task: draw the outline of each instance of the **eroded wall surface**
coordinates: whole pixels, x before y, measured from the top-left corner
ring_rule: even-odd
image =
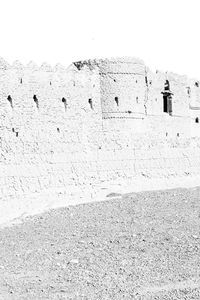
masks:
[[[198,81],[192,80],[175,74],[158,72],[152,73],[141,60],[130,58],[121,58],[105,60],[94,60],[74,63],[67,69],[59,65],[54,68],[44,63],[40,68],[31,62],[26,68],[16,61],[11,67],[4,60],[0,61],[0,170],[0,222],[19,216],[25,213],[35,212],[61,204],[66,205],[84,201],[95,200],[100,192],[113,184],[122,185],[135,178],[170,178],[174,176],[188,176],[200,173],[199,139],[200,125],[197,121],[200,116],[200,90]],[[173,94],[172,99],[172,116],[163,111],[163,91],[167,79]]]

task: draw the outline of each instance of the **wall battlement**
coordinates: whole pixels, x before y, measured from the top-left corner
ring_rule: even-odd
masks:
[[[100,60],[89,60],[72,63],[68,68],[58,65],[53,68],[45,62],[39,67],[32,62],[25,66],[17,61],[11,66],[0,58],[0,201],[1,210],[0,217],[1,222],[31,211],[36,211],[62,204],[66,205],[81,198],[95,198],[100,190],[109,187],[112,183],[123,184],[138,177],[157,178],[193,174],[198,174],[200,170],[199,140],[200,134],[200,83],[196,80],[191,79],[171,73],[151,72],[142,60],[133,58],[113,58]]]

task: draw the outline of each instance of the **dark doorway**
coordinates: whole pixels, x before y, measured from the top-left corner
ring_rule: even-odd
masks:
[[[168,100],[168,96],[164,95],[163,98],[163,111],[167,113],[168,113],[168,102],[167,104]]]
[[[163,112],[168,113],[170,115],[172,115],[172,96],[168,94],[164,94],[163,97]]]

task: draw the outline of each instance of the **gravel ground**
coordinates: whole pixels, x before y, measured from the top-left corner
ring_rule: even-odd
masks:
[[[108,201],[85,204],[52,210],[36,216],[26,218],[22,223],[0,229],[0,300],[79,299],[89,300],[104,299],[158,299],[200,299],[200,187],[192,189],[177,189],[165,191],[147,192],[119,195],[109,195]]]

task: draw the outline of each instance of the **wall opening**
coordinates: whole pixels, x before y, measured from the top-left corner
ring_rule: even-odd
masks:
[[[191,88],[189,87],[187,87],[187,91],[188,97],[191,97]]]
[[[88,102],[90,105],[90,107],[93,111],[93,105],[92,100],[93,99],[89,98]]]
[[[164,89],[165,91],[169,91],[170,89],[170,85],[168,80],[166,80],[164,85]]]
[[[118,107],[119,105],[119,101],[118,97],[115,97],[115,101],[117,105]]]
[[[33,99],[36,104],[36,107],[39,108],[39,104],[38,99],[36,95],[35,96],[34,94]]]
[[[164,95],[163,98],[163,112],[168,113],[168,96]]]
[[[67,102],[66,97],[65,99],[63,96],[62,101],[64,105],[65,110],[66,112],[67,106]]]
[[[57,127],[57,132],[60,133],[60,129],[58,128]]]
[[[172,115],[172,96],[168,94],[164,94],[163,97],[163,112],[168,113],[170,115]]]
[[[162,92],[163,96],[163,112],[168,113],[170,115],[172,115],[172,97],[173,93],[170,90],[170,85],[168,80],[166,80],[164,86],[164,91]]]
[[[195,82],[195,86],[198,87],[199,87],[199,82]]]
[[[177,137],[181,136],[179,135],[181,134],[177,133]]]
[[[18,132],[16,132],[16,137],[18,137]]]
[[[13,108],[13,103],[12,98],[9,94],[7,98],[7,99],[9,102],[12,108]]]
[[[12,132],[15,132],[15,130],[16,129],[12,128]]]
[[[145,83],[148,88],[148,79],[146,75],[145,77]]]
[[[20,80],[20,84],[24,83],[23,82],[22,77]]]
[[[199,118],[197,116],[195,119],[195,123],[199,123]]]

